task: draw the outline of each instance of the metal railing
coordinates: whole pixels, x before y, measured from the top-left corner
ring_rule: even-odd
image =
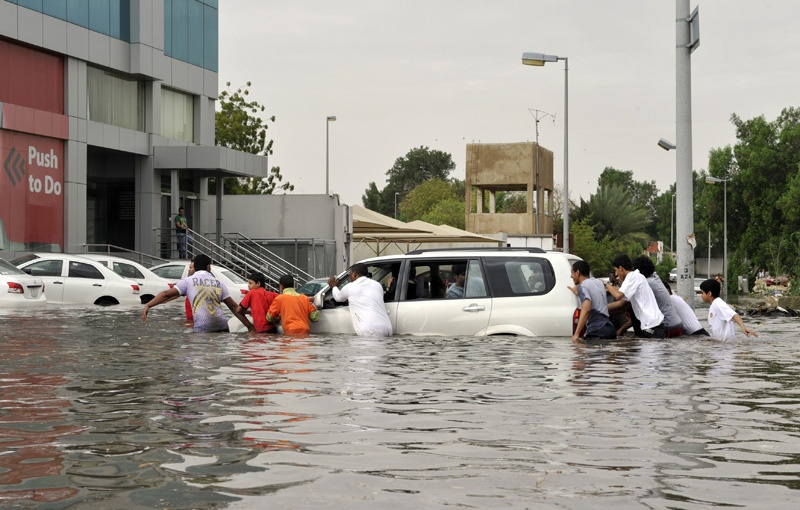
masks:
[[[192,258],[197,254],[202,253],[208,255],[212,260],[225,266],[246,278],[247,274],[255,271],[262,272],[265,276],[267,287],[277,291],[279,287],[279,277],[285,274],[291,274],[295,281],[295,286],[299,286],[315,277],[302,269],[279,257],[258,242],[254,241],[239,233],[221,235],[222,246],[213,241],[209,238],[211,234],[201,235],[195,231],[189,229],[187,233],[186,252],[187,258]],[[162,254],[166,253],[178,255],[177,236],[174,229],[165,229],[159,228],[154,230],[156,243]]]

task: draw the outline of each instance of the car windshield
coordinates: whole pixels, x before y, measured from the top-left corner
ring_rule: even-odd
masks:
[[[4,259],[0,259],[0,274],[5,275],[17,275],[26,274],[15,266],[10,263]]]

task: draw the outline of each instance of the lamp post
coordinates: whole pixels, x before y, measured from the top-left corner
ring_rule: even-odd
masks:
[[[326,195],[330,195],[329,190],[329,126],[331,121],[336,121],[336,116],[327,116],[326,123],[326,186],[325,191]]]
[[[723,183],[724,205],[724,219],[723,264],[723,299],[727,302],[727,233],[727,183],[729,179],[724,179],[707,176],[704,182],[711,184]]]
[[[569,253],[569,198],[568,175],[568,69],[568,58],[532,52],[525,52],[522,56],[522,62],[524,65],[539,66],[544,66],[546,62],[556,62],[562,59],[565,63],[564,70],[565,71],[564,92],[564,157],[563,171],[564,191],[563,216],[563,253]]]
[[[395,192],[394,195],[394,219],[398,218],[397,217],[397,198],[399,194],[399,192]]]

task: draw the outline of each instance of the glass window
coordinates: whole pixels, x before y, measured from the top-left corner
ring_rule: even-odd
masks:
[[[42,4],[42,12],[47,15],[63,20],[67,20],[67,0],[48,0]]]
[[[89,67],[87,71],[88,115],[89,120],[100,122],[134,130],[144,131],[144,84],[136,80],[126,78],[97,68]]]
[[[555,285],[555,275],[552,267],[546,259],[524,257],[520,258],[514,257],[487,257],[484,261],[486,265],[489,283],[495,297],[506,297],[535,294],[540,295],[550,292]]]
[[[214,7],[204,6],[203,25],[204,23],[203,44],[204,51],[203,58],[203,68],[216,72],[218,71],[218,11],[216,8],[216,2],[214,2]]]
[[[110,35],[110,3],[106,0],[89,0],[89,29],[106,35]]]
[[[162,100],[161,115],[162,121],[161,132],[162,136],[182,140],[188,142],[194,142],[194,96],[166,88],[162,88]]]
[[[471,260],[468,266],[468,269],[466,277],[466,298],[477,297],[486,297],[487,295],[485,281],[479,260]]]
[[[29,9],[34,10],[38,12],[42,12],[43,7],[42,0],[20,0],[13,2],[16,3],[21,7],[25,7]]]
[[[188,13],[188,0],[172,0],[172,46],[171,44],[172,57],[185,62],[188,61],[188,46],[189,36]],[[192,27],[197,31],[201,27]]]
[[[113,268],[114,272],[124,277],[132,278],[136,278],[143,279],[144,275],[136,267],[129,264],[113,262]]]
[[[44,260],[37,262],[31,264],[24,269],[25,272],[34,276],[60,277],[62,274],[63,261],[59,260]]]
[[[204,35],[204,24],[203,20],[204,12],[204,7],[201,3],[191,0],[188,4],[188,62],[199,67],[203,67]]]
[[[9,262],[4,259],[0,259],[0,274],[5,275],[11,275],[11,274],[15,275],[26,274],[15,266]]]
[[[123,41],[130,42],[130,0],[109,0],[110,28],[109,35]]]
[[[172,280],[178,280],[184,277],[183,276],[184,270],[186,266],[180,265],[169,265],[151,269],[153,273],[161,277]]]
[[[69,264],[69,271],[68,276],[77,278],[100,279],[104,279],[104,275],[95,267],[89,264],[71,261]]]
[[[84,27],[89,27],[89,0],[67,0],[67,21],[74,24]]]
[[[172,36],[172,0],[164,0],[164,54],[168,56],[172,56],[172,42],[171,44]]]

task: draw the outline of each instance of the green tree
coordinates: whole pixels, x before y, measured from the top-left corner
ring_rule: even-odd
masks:
[[[594,230],[594,224],[591,216],[580,219],[570,225],[570,231],[573,237],[573,252],[588,262],[595,277],[607,276],[612,271],[611,261],[618,249],[607,237],[603,236],[598,237]]]
[[[267,156],[272,154],[273,140],[267,140],[267,132],[270,122],[275,123],[275,115],[262,119],[262,115],[266,110],[265,106],[256,101],[248,99],[251,82],[248,81],[245,87],[241,87],[234,91],[230,90],[230,82],[225,83],[228,88],[220,93],[218,103],[219,109],[215,114],[215,133],[216,145],[225,147],[252,154]],[[269,176],[265,178],[232,178],[224,179],[224,190],[226,194],[272,194],[275,190],[292,191],[295,187],[288,182],[282,183],[283,178],[279,167],[271,167]],[[209,193],[215,193],[215,184],[212,180],[209,184]]]
[[[641,207],[646,210],[649,222],[647,232],[652,238],[657,238],[656,227],[658,222],[656,217],[657,211],[655,201],[659,194],[655,181],[637,181],[633,179],[633,171],[628,170],[626,171],[617,170],[612,167],[606,167],[603,171],[598,179],[598,189],[604,187],[617,186],[628,191],[632,203]]]
[[[596,193],[590,196],[588,202],[581,199],[581,203],[573,215],[576,222],[585,219],[593,222],[596,240],[606,239],[619,246],[634,244],[647,245],[648,237],[645,229],[650,222],[646,210],[638,204],[633,203],[627,190],[617,185],[601,186]]]
[[[388,216],[394,216],[394,207],[395,193],[398,193],[398,201],[402,202],[405,198],[417,185],[434,178],[447,182],[451,171],[455,169],[455,165],[450,154],[420,146],[409,151],[405,156],[397,158],[393,166],[386,172],[387,178],[387,184],[380,192],[373,181],[362,196],[364,207]],[[380,194],[380,198],[375,196],[376,191]]]
[[[412,221],[420,219],[432,209],[440,202],[446,200],[458,200],[453,191],[452,186],[446,182],[438,178],[432,178],[414,187],[407,195],[398,207],[400,219],[404,221]]]
[[[436,225],[447,225],[464,230],[465,226],[465,201],[453,198],[449,198],[439,202],[424,215],[420,220]]]

